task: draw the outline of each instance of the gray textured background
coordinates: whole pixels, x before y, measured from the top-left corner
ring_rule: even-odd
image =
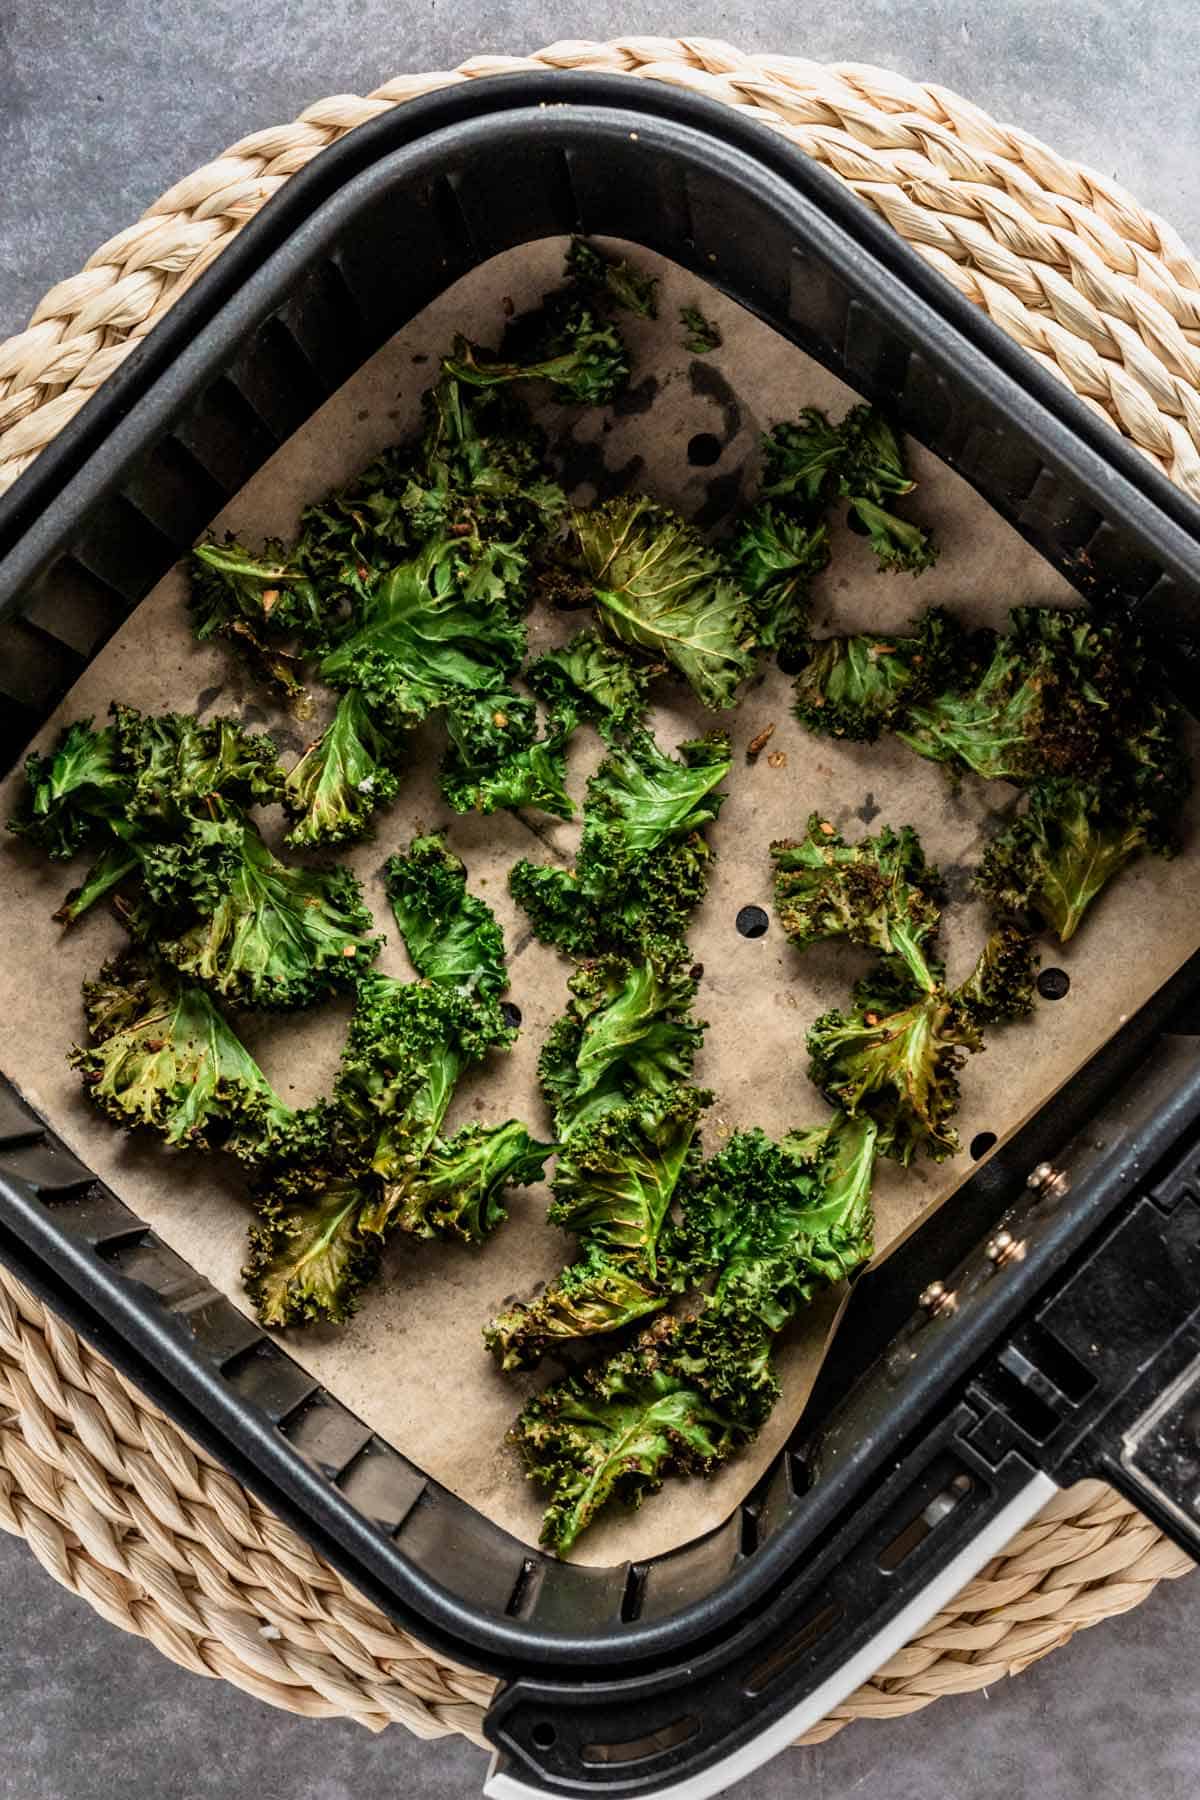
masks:
[[[21,327],[39,296],[176,179],[252,129],[285,121],[310,100],[338,91],[365,92],[398,70],[448,67],[474,52],[523,51],[554,39],[676,29],[824,60],[869,61],[951,87],[1121,181],[1194,241],[1200,238],[1194,0],[957,0],[862,0],[852,9],[696,3],[679,20],[598,0],[544,10],[510,0],[481,5],[391,0],[66,0],[0,0],[0,339]],[[462,1800],[478,1791],[484,1759],[459,1738],[424,1745],[394,1729],[377,1740],[346,1723],[295,1721],[229,1689],[179,1672],[140,1641],[124,1638],[52,1583],[19,1540],[0,1539],[0,1796],[13,1800],[388,1800]],[[1200,1619],[1200,1582],[1162,1587],[1146,1606],[1085,1636],[1017,1680],[889,1724],[857,1725],[827,1746],[785,1757],[735,1791],[739,1800],[857,1795],[866,1800],[1017,1800],[1026,1794],[1063,1800],[1192,1800],[1200,1783],[1200,1701],[1192,1652]]]

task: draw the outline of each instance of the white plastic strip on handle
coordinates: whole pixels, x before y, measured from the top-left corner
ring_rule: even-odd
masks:
[[[977,1574],[1057,1492],[1056,1483],[1039,1471],[982,1530],[900,1613],[834,1674],[758,1736],[696,1774],[653,1789],[653,1800],[707,1800],[756,1771],[828,1714],[887,1662]],[[546,1792],[505,1771],[503,1752],[496,1751],[483,1787],[485,1800],[546,1800]]]

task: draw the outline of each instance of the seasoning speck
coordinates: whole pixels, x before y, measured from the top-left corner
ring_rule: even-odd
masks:
[[[773,769],[780,769],[786,767],[787,763],[787,756],[785,752],[776,750],[769,755],[767,759],[768,766]]]
[[[760,731],[756,735],[746,746],[746,756],[748,761],[754,761],[764,748],[776,730],[775,722],[771,722]]]

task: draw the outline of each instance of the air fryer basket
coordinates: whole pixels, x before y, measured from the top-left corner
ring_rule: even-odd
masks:
[[[1200,1116],[1200,1062],[1190,1033],[1200,966],[1194,958],[1073,1082],[959,1192],[952,1217],[939,1215],[861,1282],[804,1421],[755,1493],[714,1532],[665,1557],[602,1569],[560,1564],[507,1536],[373,1435],[136,1219],[10,1091],[0,1092],[0,1254],[187,1428],[390,1613],[438,1649],[506,1678],[488,1726],[504,1753],[494,1791],[711,1792],[768,1754],[884,1658],[888,1634],[912,1629],[1041,1503],[1055,1481],[1102,1469],[1188,1547],[1197,1548],[1192,1461],[1172,1452],[1191,1392],[1195,1242],[1185,1160]],[[396,329],[465,272],[512,246],[577,230],[639,241],[713,282],[856,387],[961,474],[1095,605],[1129,612],[1164,641],[1186,699],[1200,618],[1200,510],[1017,351],[855,202],[781,140],[695,98],[586,75],[509,78],[423,100],[354,133],[293,179],[0,502],[0,676],[5,762],[10,762],[103,643],[247,477]],[[1141,1257],[1145,1282],[1119,1280]]]

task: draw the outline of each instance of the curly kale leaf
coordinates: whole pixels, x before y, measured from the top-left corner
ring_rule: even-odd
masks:
[[[295,821],[285,841],[298,848],[340,844],[369,834],[374,811],[394,798],[399,786],[397,768],[401,757],[395,733],[380,728],[362,695],[352,688],[341,696],[332,722],[289,771],[282,799],[289,817]]]
[[[937,558],[929,532],[894,513],[893,501],[910,493],[916,485],[907,473],[899,441],[887,422],[868,406],[857,406],[835,427],[818,408],[804,408],[796,422],[779,425],[764,441],[765,475],[762,497],[783,502],[804,522],[812,522],[840,498],[848,503],[850,521],[869,536],[881,569],[920,573]]]
[[[909,635],[855,634],[810,642],[808,659],[795,682],[795,714],[811,732],[869,743],[903,722],[912,703],[955,683],[967,668],[971,639],[946,611],[932,607],[916,622]]]
[[[725,738],[706,738],[682,745],[676,758],[665,754],[647,734],[640,734],[608,757],[589,783],[580,845],[573,872],[519,861],[510,872],[510,887],[541,939],[583,957],[681,942],[690,913],[706,893],[711,851],[701,829],[717,815],[724,796],[715,791],[730,769],[731,758]]]
[[[433,982],[407,983],[374,973],[362,982],[334,1088],[334,1104],[356,1147],[357,1167],[371,1170],[373,1189],[359,1216],[358,1229],[384,1237],[405,1218],[410,1195],[437,1140],[457,1083],[465,1069],[484,1060],[492,1049],[508,1047],[516,1037],[515,1029],[506,1023],[494,998],[472,994],[456,984]]]
[[[697,356],[709,354],[723,344],[723,338],[719,328],[695,305],[686,305],[679,309],[680,322],[683,328],[682,346],[692,354]]]
[[[703,1311],[708,1328],[730,1316],[777,1333],[821,1287],[841,1282],[873,1254],[872,1185],[879,1130],[872,1119],[837,1116],[826,1126],[775,1142],[760,1130],[737,1133],[704,1167],[700,1181],[685,1199],[683,1232],[693,1272],[715,1277]]]
[[[192,715],[170,713],[153,716],[114,702],[112,723],[97,731],[88,720],[67,727],[53,752],[26,758],[26,790],[11,828],[59,860],[117,834],[124,841],[168,832],[199,815],[211,818],[214,801],[244,806],[275,801],[281,797],[284,779],[270,738],[246,733],[230,718],[217,718],[203,725]]]
[[[57,860],[67,860],[94,841],[114,821],[125,817],[129,799],[129,777],[119,761],[115,729],[111,725],[95,731],[90,719],[75,722],[63,731],[55,748],[46,754],[31,752],[24,764],[25,787],[9,828]]]
[[[1026,1016],[1033,1008],[1038,953],[1028,934],[1008,924],[990,936],[969,978],[955,990],[948,990],[935,970],[935,986],[917,991],[909,968],[893,956],[857,985],[853,1015],[834,1011],[817,1020],[809,1033],[810,1077],[832,1103],[854,1118],[869,1117],[879,1125],[879,1152],[908,1166],[921,1146],[936,1161],[959,1150],[959,1141],[951,1123],[959,1102],[958,1072],[969,1054],[984,1047],[980,1028]]]
[[[874,1013],[853,1016],[834,1010],[817,1019],[809,1032],[810,1078],[832,1104],[854,1119],[865,1114],[879,1124],[879,1151],[908,1167],[921,1145],[938,1162],[959,1149],[959,1141],[951,1124],[960,1096],[957,1075],[969,1053],[982,1048],[982,1037],[969,1012],[939,986],[902,1009],[878,1018]]]
[[[419,449],[402,501],[415,540],[451,535],[520,545],[523,557],[530,546],[556,529],[567,503],[560,487],[545,476],[545,438],[520,400],[504,387],[481,388],[444,373],[423,398],[425,425]]]
[[[89,725],[72,725],[50,757],[31,757],[26,764],[27,789],[13,828],[58,857],[88,845],[99,849],[98,862],[56,915],[68,923],[131,877],[140,876],[144,892],[157,904],[211,904],[225,891],[236,869],[242,828],[240,807],[279,798],[284,778],[269,738],[248,735],[229,719],[216,719],[204,725],[188,714],[149,715],[115,704],[113,724],[96,733]]]
[[[940,884],[937,870],[927,865],[916,833],[908,826],[897,832],[889,827],[850,846],[830,824],[813,813],[804,839],[773,843],[771,853],[775,866],[775,908],[787,935],[802,950],[827,939],[842,938],[903,960],[918,988],[931,991],[937,980],[927,961],[940,927]]]
[[[302,509],[296,559],[326,594],[340,594],[353,602],[371,570],[392,565],[410,556],[420,540],[404,500],[410,484],[420,472],[409,449],[392,447],[373,458],[350,483]],[[339,609],[331,613],[331,623],[340,623]]]
[[[272,803],[281,797],[283,778],[273,741],[267,735],[246,733],[234,720],[221,716],[202,724],[192,715],[169,713],[154,716],[114,702],[112,709],[118,761],[129,777],[131,809],[140,821],[174,818],[180,810],[193,809],[214,797],[243,806]]]
[[[510,1046],[516,1035],[492,999],[474,996],[456,985],[433,982],[406,983],[373,971],[362,980],[333,1091],[340,1115],[359,1137],[366,1159],[383,1177],[399,1177],[413,1156],[423,1154],[440,1129],[463,1069],[484,1059],[491,1049]]]
[[[972,973],[955,992],[955,1000],[977,1026],[985,1026],[1029,1016],[1035,1005],[1035,982],[1040,956],[1031,935],[1009,922],[1001,926],[988,938]]]
[[[658,1246],[672,1196],[691,1155],[702,1111],[712,1101],[710,1092],[689,1087],[677,1087],[658,1097],[641,1097],[622,1108],[610,1110],[571,1133],[558,1159],[548,1219],[592,1246],[600,1247],[614,1263],[643,1265],[653,1279],[658,1275]]]
[[[517,1302],[485,1328],[485,1341],[505,1369],[529,1368],[562,1342],[612,1332],[664,1307],[674,1279],[670,1255],[663,1242],[671,1201],[693,1154],[700,1113],[712,1098],[704,1091],[680,1086],[659,1099],[642,1098],[606,1112],[574,1130],[559,1154],[549,1219],[580,1238],[580,1257],[531,1302]]]
[[[657,316],[656,290],[658,279],[639,270],[625,259],[613,259],[584,238],[574,237],[569,247],[566,260],[566,274],[578,287],[641,317],[653,319]]]
[[[127,922],[138,940],[153,943],[163,957],[183,974],[237,1004],[276,1009],[299,1008],[330,992],[352,986],[378,953],[382,940],[371,935],[372,921],[355,878],[345,868],[317,871],[285,866],[273,854],[248,822],[241,827],[234,868],[221,895],[208,910],[161,908],[146,900],[127,910]]]
[[[379,1240],[363,1236],[358,1226],[368,1193],[356,1180],[336,1176],[323,1185],[315,1182],[306,1194],[298,1181],[282,1201],[265,1194],[249,1239],[249,1258],[243,1272],[247,1292],[265,1326],[280,1328],[315,1322],[344,1324],[357,1309],[363,1290],[378,1272],[381,1256]]]
[[[990,658],[982,652],[968,680],[909,708],[902,739],[921,755],[988,777],[1023,782],[1058,774],[1083,779],[1107,764],[1121,741],[1136,734],[1146,712],[1151,675],[1139,645],[1114,626],[1096,624],[1080,612],[1056,608],[1016,608],[1007,635],[993,638]]]
[[[528,1476],[551,1495],[543,1524],[542,1543],[565,1555],[600,1511],[613,1500],[633,1506],[660,1489],[668,1473],[708,1474],[754,1435],[735,1410],[710,1398],[710,1375],[726,1376],[713,1385],[737,1387],[743,1366],[735,1353],[706,1358],[691,1356],[678,1320],[670,1318],[651,1330],[634,1346],[593,1369],[558,1382],[529,1401],[508,1436],[524,1460]],[[735,1365],[726,1373],[720,1367],[723,1359]]]
[[[308,651],[321,648],[330,626],[329,611],[320,592],[301,562],[279,539],[268,540],[257,555],[228,533],[224,543],[206,542],[193,548],[191,570],[191,604],[194,634],[201,642],[240,626],[247,627],[253,642],[268,638],[294,638]]]
[[[524,679],[549,710],[551,730],[568,736],[583,721],[594,723],[609,746],[642,726],[648,702],[647,689],[655,669],[636,663],[619,650],[590,633],[580,633],[564,647],[547,653],[527,667]]]
[[[771,1338],[818,1287],[842,1279],[871,1254],[871,1188],[877,1140],[873,1122],[835,1119],[829,1127],[791,1136],[776,1146],[760,1132],[739,1133],[710,1164],[685,1200],[684,1238],[697,1271],[714,1281],[694,1315],[659,1318],[634,1344],[606,1361],[556,1383],[527,1403],[509,1436],[526,1462],[527,1473],[549,1493],[542,1540],[564,1554],[611,1499],[637,1505],[671,1474],[707,1474],[754,1437],[778,1397],[779,1385],[771,1364]]]
[[[828,566],[830,555],[828,528],[823,524],[810,524],[794,517],[780,507],[764,501],[744,515],[730,547],[730,562],[745,594],[755,625],[755,641],[760,647],[794,659],[806,646],[813,580]]]
[[[844,452],[838,470],[839,493],[849,504],[851,522],[866,530],[881,570],[922,573],[938,556],[929,531],[898,516],[893,509],[893,500],[911,493],[917,484],[909,477],[898,438],[884,418],[868,406],[853,407],[839,427]]]
[[[392,1225],[406,1233],[427,1238],[453,1236],[472,1244],[482,1243],[508,1217],[501,1197],[508,1187],[529,1185],[543,1178],[544,1164],[554,1145],[533,1139],[524,1125],[512,1119],[494,1127],[471,1123],[448,1139],[433,1140],[409,1177],[398,1182],[399,1194],[385,1190]]]
[[[718,710],[735,705],[737,689],[753,670],[754,621],[744,594],[730,576],[719,556],[677,515],[642,496],[624,496],[588,510],[574,509],[570,522],[576,557],[590,578],[601,623],[620,642],[643,649],[653,660],[674,666],[705,706]]]
[[[614,324],[601,318],[583,298],[569,293],[548,296],[536,313],[514,323],[507,334],[503,353],[498,357],[461,337],[456,338],[451,356],[443,361],[444,371],[456,381],[485,388],[525,380],[546,380],[560,400],[586,405],[603,405],[614,399],[627,383],[630,368],[625,346]]]
[[[321,676],[337,689],[358,688],[381,723],[391,729],[419,722],[430,710],[456,695],[498,690],[521,661],[525,646],[524,626],[497,602],[509,593],[509,576],[503,572],[504,545],[489,543],[485,559],[471,561],[468,539],[433,539],[413,557],[372,582],[361,603],[355,625],[320,664]]]
[[[86,1048],[75,1047],[70,1056],[93,1103],[117,1124],[156,1131],[170,1144],[227,1150],[249,1161],[264,1157],[294,1116],[201,988],[182,982],[174,972],[137,953],[128,952],[104,965],[98,977],[82,986],[90,1040]]]
[[[362,979],[331,1098],[298,1120],[265,1171],[259,1187],[260,1220],[246,1277],[263,1319],[270,1324],[300,1323],[307,1319],[343,1320],[352,1312],[362,1288],[377,1270],[381,1243],[394,1229],[478,1241],[501,1223],[503,1187],[536,1178],[547,1150],[515,1123],[490,1128],[473,1126],[446,1142],[439,1133],[462,1071],[514,1037],[493,1000],[473,996],[452,983],[404,982],[373,972]]]
[[[396,921],[415,969],[423,978],[490,999],[507,989],[508,980],[502,931],[487,903],[467,891],[467,868],[438,834],[413,839],[407,853],[390,857],[385,869],[385,885]]]
[[[1080,782],[1066,776],[1037,783],[1029,790],[1028,811],[988,844],[977,877],[977,885],[1001,914],[1034,914],[1064,943],[1075,935],[1087,911],[1110,881],[1147,849],[1164,847],[1154,842],[1154,824],[1123,808],[1110,783]]]
[[[819,408],[803,408],[795,422],[781,423],[763,438],[763,499],[780,501],[803,521],[816,522],[837,497],[838,477],[845,450],[840,431]]]
[[[561,1139],[639,1094],[663,1095],[689,1076],[706,1027],[691,1014],[697,986],[682,956],[647,958],[639,963],[612,955],[583,965],[570,978],[571,1003],[548,1035],[539,1060],[539,1078]]]
[[[474,810],[486,815],[500,808],[531,808],[565,820],[574,816],[575,806],[566,790],[566,733],[558,729],[539,740],[534,702],[507,691],[478,696],[463,696],[450,702],[446,714],[451,746],[440,771],[443,796],[454,811],[464,813]]]

